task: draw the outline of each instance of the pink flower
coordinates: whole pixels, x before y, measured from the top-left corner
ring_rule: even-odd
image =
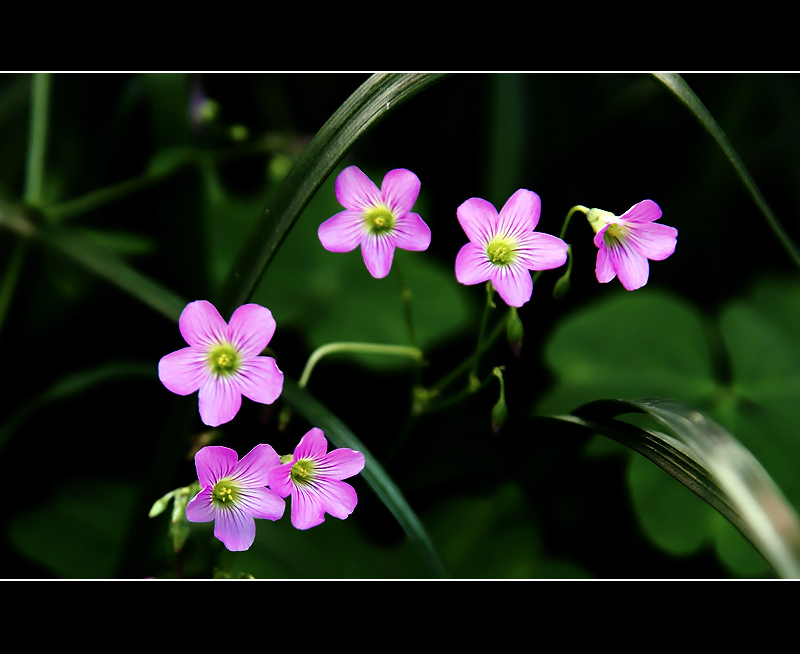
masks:
[[[490,281],[500,296],[509,306],[520,307],[531,299],[533,285],[530,271],[557,268],[567,261],[567,244],[561,239],[551,235],[533,231],[539,221],[541,205],[539,196],[534,192],[520,188],[510,198],[499,213],[491,203],[479,198],[469,199],[458,208],[456,216],[470,241],[461,248],[456,258],[455,269],[456,278],[461,284],[470,285]]]
[[[318,235],[324,248],[332,252],[348,252],[360,245],[365,264],[372,277],[381,278],[388,276],[396,247],[414,251],[424,251],[430,246],[431,230],[418,214],[411,212],[420,190],[420,181],[414,173],[404,169],[391,170],[385,176],[380,190],[357,166],[350,166],[341,171],[335,182],[335,191],[338,201],[346,209],[320,224]]]
[[[340,448],[327,453],[327,441],[321,429],[313,428],[302,437],[293,454],[281,458],[282,464],[269,471],[269,487],[282,497],[292,496],[291,519],[293,526],[299,529],[306,529],[322,524],[326,512],[340,519],[345,519],[352,513],[358,501],[356,493],[352,486],[342,481],[361,472],[365,464],[364,456],[360,452],[346,448]]]
[[[199,410],[202,421],[207,425],[214,427],[232,420],[240,408],[242,394],[255,402],[271,404],[278,398],[283,389],[283,374],[272,357],[259,356],[274,334],[276,324],[269,310],[256,304],[247,304],[239,307],[233,314],[228,325],[211,303],[200,299],[187,305],[180,316],[179,329],[189,346],[162,357],[158,365],[159,378],[168,390],[180,395],[187,395],[199,390]]]
[[[192,522],[215,522],[214,534],[230,551],[245,551],[253,544],[255,536],[255,518],[266,519],[274,521],[281,518],[285,510],[285,501],[267,487],[269,472],[280,464],[280,458],[270,445],[260,444],[255,447],[239,462],[236,451],[222,446],[208,446],[201,449],[195,456],[196,469],[202,490],[186,506],[186,518]]]
[[[670,256],[676,248],[677,228],[654,222],[662,216],[661,208],[652,200],[645,200],[638,203],[619,217],[609,212],[591,208],[586,216],[595,232],[594,243],[599,248],[596,263],[596,275],[599,282],[606,283],[618,276],[623,286],[630,291],[638,289],[647,283],[649,275],[649,260],[663,260]]]

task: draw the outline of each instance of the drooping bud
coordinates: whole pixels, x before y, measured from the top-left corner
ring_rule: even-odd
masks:
[[[506,332],[507,340],[517,358],[521,356],[521,351],[524,335],[524,327],[515,307],[511,307],[506,325]]]

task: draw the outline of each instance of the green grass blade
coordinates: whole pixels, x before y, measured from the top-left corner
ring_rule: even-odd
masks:
[[[229,312],[248,301],[282,242],[316,191],[357,140],[402,103],[442,78],[443,74],[375,74],[361,85],[311,139],[278,189],[271,205],[256,225],[229,273],[218,305],[223,315]]]
[[[725,133],[705,106],[680,75],[672,73],[654,73],[650,76],[660,83],[690,112],[717,143],[731,164],[758,208],[781,243],[798,267],[800,267],[800,250],[793,242],[785,231],[763,196],[755,181],[750,174],[741,158],[733,147]]]
[[[380,464],[357,437],[340,420],[315,398],[300,388],[296,383],[285,379],[282,397],[294,409],[312,424],[322,429],[328,439],[338,447],[348,447],[359,451],[365,456],[365,468],[361,474],[395,517],[412,541],[417,547],[432,570],[440,577],[450,577],[447,568],[424,527],[405,499],[402,493]]]
[[[722,427],[703,413],[683,403],[659,398],[646,398],[634,401],[602,400],[584,405],[568,416],[560,416],[553,418],[612,438],[645,456],[714,507],[740,531],[782,578],[800,578],[800,519],[762,466],[745,447]],[[643,429],[615,419],[621,414],[645,413],[670,431],[673,435]]]

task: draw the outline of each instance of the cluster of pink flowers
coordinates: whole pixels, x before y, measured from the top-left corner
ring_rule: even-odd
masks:
[[[533,286],[530,272],[558,268],[567,261],[568,245],[558,237],[535,231],[541,213],[541,202],[538,194],[526,189],[518,189],[498,212],[492,204],[482,198],[471,198],[457,208],[457,218],[469,240],[458,252],[455,263],[455,277],[461,284],[470,285],[489,282],[509,306],[520,307],[530,300]],[[345,209],[321,224],[318,234],[324,248],[333,252],[349,252],[360,245],[366,267],[375,278],[383,278],[390,272],[395,248],[418,251],[427,249],[431,241],[431,230],[419,215],[411,212],[420,190],[420,182],[416,175],[403,168],[387,172],[380,190],[357,166],[349,166],[338,175],[335,187],[337,199]],[[589,209],[587,217],[596,234],[593,242],[598,248],[596,271],[597,280],[604,283],[618,277],[626,290],[634,290],[646,284],[649,273],[649,260],[663,260],[675,252],[677,229],[656,222],[661,216],[661,210],[653,200],[646,200],[635,205],[620,217],[598,209]]]

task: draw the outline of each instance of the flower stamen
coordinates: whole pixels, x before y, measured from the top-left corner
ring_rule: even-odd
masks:
[[[235,348],[227,344],[222,344],[210,350],[208,359],[212,372],[217,375],[229,375],[235,373],[239,366],[240,357]]]
[[[497,239],[490,242],[486,248],[486,253],[491,263],[497,266],[503,266],[512,264],[516,257],[514,243],[506,240]]]
[[[226,506],[230,506],[236,502],[237,494],[238,489],[227,480],[221,480],[212,488],[212,499],[217,505]]]
[[[364,217],[366,226],[369,232],[376,235],[389,233],[393,230],[395,222],[395,218],[393,214],[388,208],[379,205],[371,208],[365,212]]]
[[[309,484],[315,479],[315,465],[311,460],[305,459],[301,459],[294,464],[291,469],[291,477],[294,482],[303,485]]]

